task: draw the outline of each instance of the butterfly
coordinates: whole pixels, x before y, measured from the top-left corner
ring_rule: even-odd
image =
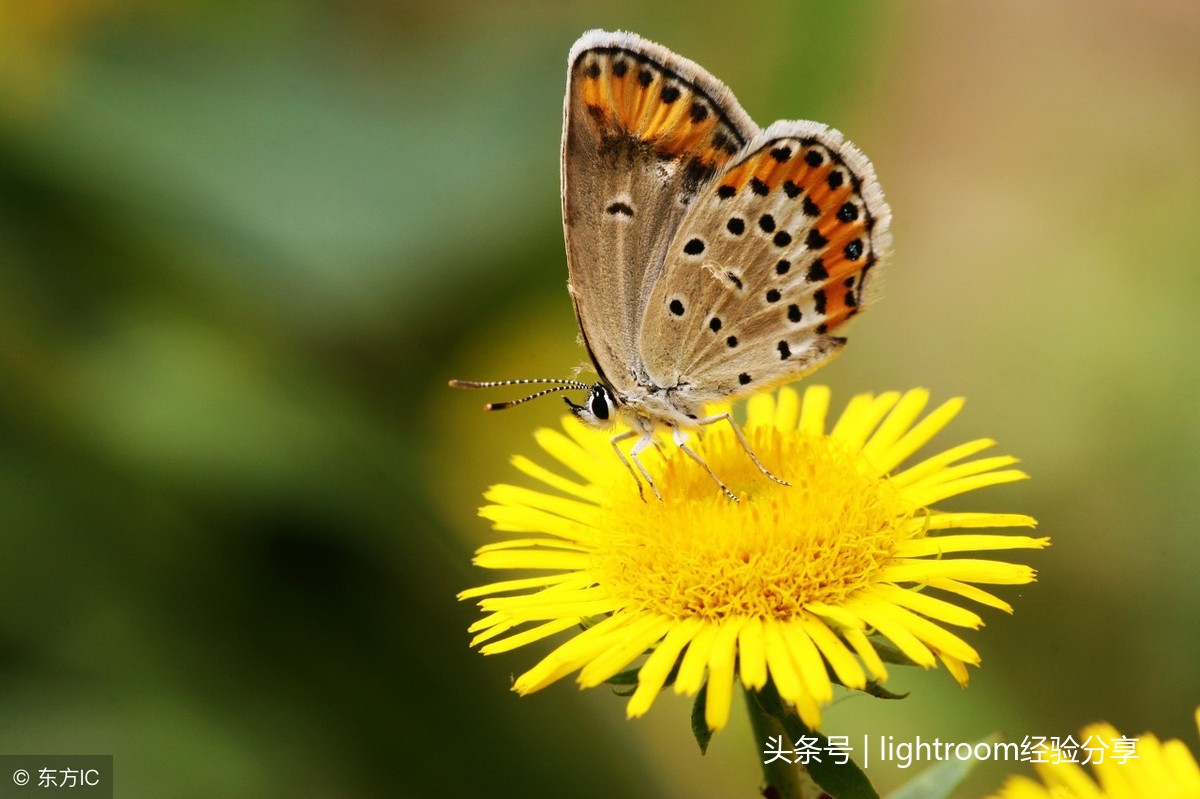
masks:
[[[567,378],[450,382],[465,389],[537,383],[550,386],[521,399],[488,404],[489,411],[507,408],[550,393],[575,389],[589,392],[584,403],[566,402],[583,422],[602,428],[621,418],[629,427],[611,439],[614,450],[642,488],[641,477],[661,501],[662,495],[638,456],[665,427],[678,446],[704,468],[729,499],[739,499],[688,444],[686,432],[721,422],[730,424],[744,450],[763,474],[783,484],[755,456],[739,426],[728,413],[705,415],[705,406],[769,389],[804,376],[839,354],[847,340],[834,332],[869,303],[890,244],[890,212],[870,161],[838,131],[813,121],[778,121],[760,130],[726,86],[697,64],[633,33],[593,30],[584,34],[569,51],[562,146],[562,208],[570,291],[586,351],[600,380],[592,384]],[[618,444],[635,437],[627,459]]]

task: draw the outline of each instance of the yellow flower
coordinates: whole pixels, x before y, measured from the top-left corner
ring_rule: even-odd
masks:
[[[1137,739],[1123,738],[1112,725],[1101,723],[1086,728],[1081,732],[1078,760],[1088,758],[1099,784],[1091,778],[1078,762],[1059,761],[1034,764],[1042,783],[1022,777],[1012,777],[993,799],[1166,799],[1200,799],[1200,767],[1185,745],[1179,740],[1159,741],[1154,735],[1146,734]],[[1200,709],[1195,720],[1200,728]],[[1129,745],[1135,749],[1130,757]]]
[[[569,479],[519,455],[512,460],[517,469],[554,491],[499,485],[490,488],[480,513],[502,532],[538,534],[481,547],[474,562],[483,568],[533,570],[543,574],[499,582],[462,592],[460,599],[479,597],[484,616],[470,628],[485,655],[505,652],[581,625],[585,627],[517,679],[513,690],[530,694],[577,670],[581,687],[600,686],[647,653],[626,711],[631,718],[645,714],[678,663],[674,691],[694,696],[707,682],[706,721],[713,731],[727,724],[735,678],[754,691],[770,680],[811,729],[819,726],[820,708],[834,696],[828,669],[848,688],[864,688],[869,678],[884,681],[888,673],[869,636],[878,634],[923,668],[942,662],[961,685],[967,682],[966,664],[979,665],[977,651],[942,625],[979,628],[980,616],[926,589],[1011,612],[1010,605],[973,584],[1023,584],[1034,580],[1033,568],[995,560],[959,557],[959,553],[1045,547],[1048,538],[946,531],[990,527],[1033,527],[1036,521],[1026,515],[935,511],[934,503],[975,489],[1026,478],[1011,457],[969,458],[995,444],[984,438],[954,447],[898,472],[897,467],[928,442],[961,408],[962,400],[948,401],[918,421],[929,399],[926,390],[855,396],[830,431],[826,427],[830,390],[813,385],[802,398],[790,388],[751,398],[744,432],[759,460],[793,485],[783,486],[764,478],[724,424],[708,429],[698,447],[703,458],[743,501],[730,502],[701,468],[672,445],[642,456],[665,500],[642,501],[633,478],[610,447],[611,431],[594,431],[565,416],[565,433],[542,428],[535,436],[542,449],[574,474]]]

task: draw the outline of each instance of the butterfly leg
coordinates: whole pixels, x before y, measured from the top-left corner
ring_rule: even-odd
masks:
[[[638,435],[639,430],[627,430],[613,437],[610,442],[618,457],[629,471],[637,486],[640,498],[645,501],[641,478],[639,480],[638,471],[650,487],[657,498],[662,502],[662,497],[660,493],[638,456],[649,444],[654,442],[655,438],[652,431],[643,432],[641,437],[631,449],[628,459],[617,444]],[[636,463],[637,471],[633,470]]]
[[[704,460],[692,449],[687,444],[686,434],[680,428],[673,428],[673,438],[678,447],[701,466],[729,499],[735,502],[740,502],[739,497],[732,492],[716,475]]]
[[[697,425],[704,426],[723,421],[727,421],[731,427],[739,443],[755,465],[765,476],[782,485],[790,486],[790,483],[774,475],[763,465],[750,447],[743,431],[728,412],[698,420]]]

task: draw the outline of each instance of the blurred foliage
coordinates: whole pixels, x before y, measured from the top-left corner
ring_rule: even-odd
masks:
[[[988,435],[1025,460],[1034,482],[993,491],[994,509],[1036,513],[1056,545],[1036,561],[1043,583],[1008,595],[1018,612],[971,636],[985,660],[966,693],[942,673],[896,675],[905,702],[843,702],[828,715],[829,731],[974,741],[989,733],[1063,735],[1096,718],[1196,744],[1185,710],[1200,703],[1195,573],[1200,565],[1200,420],[1196,361],[1200,186],[1200,15],[1193,4],[899,5],[740,4],[315,2],[211,3],[98,0],[0,0],[0,674],[0,751],[114,753],[121,795],[358,796],[751,795],[759,776],[745,720],[716,737],[702,760],[687,730],[687,701],[663,701],[647,719],[626,723],[619,699],[562,685],[525,700],[508,693],[510,675],[531,666],[531,653],[482,658],[466,648],[473,608],[455,603],[454,592],[487,579],[468,564],[488,530],[473,514],[484,485],[513,477],[505,462],[561,411],[556,402],[485,416],[474,396],[449,393],[445,379],[565,375],[582,360],[566,293],[558,203],[558,150],[565,52],[587,27],[628,27],[698,60],[731,85],[759,123],[787,115],[823,119],[847,131],[873,157],[896,213],[897,250],[884,300],[855,327],[849,354],[821,374],[843,402],[855,391],[923,386],[971,398],[955,436]],[[961,795],[979,795],[1011,769],[984,764]],[[867,773],[885,790],[907,776],[879,765]]]

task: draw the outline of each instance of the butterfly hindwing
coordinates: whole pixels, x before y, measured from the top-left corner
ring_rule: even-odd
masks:
[[[816,122],[780,121],[761,133],[705,188],[687,210],[668,248],[664,269],[650,294],[640,334],[641,358],[653,383],[664,386],[684,386],[699,401],[756,392],[802,376],[835,355],[845,340],[832,334],[868,302],[890,243],[890,211],[867,158],[836,131]]]
[[[698,65],[634,34],[592,31],[583,35],[571,50],[565,107],[562,159],[562,199],[570,287],[583,336],[598,371],[622,395],[633,389],[642,371],[638,356],[638,338],[649,293],[660,279],[667,251],[679,224],[696,198],[759,131],[725,86]]]

